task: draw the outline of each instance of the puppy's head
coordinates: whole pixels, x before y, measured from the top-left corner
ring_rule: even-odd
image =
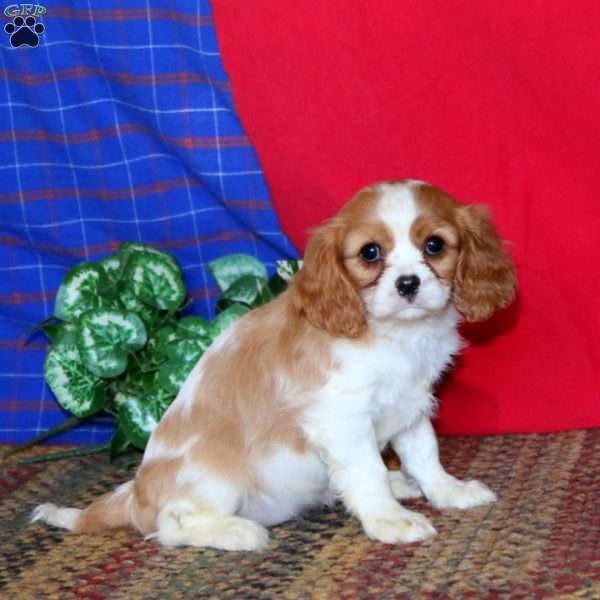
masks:
[[[381,183],[361,190],[334,218],[314,230],[307,247],[302,270],[296,275],[291,291],[295,306],[312,324],[334,336],[355,338],[365,333],[371,320],[417,320],[442,311],[452,302],[468,321],[486,320],[497,309],[507,306],[515,298],[516,278],[512,262],[506,253],[485,207],[462,205],[441,190],[425,183],[410,181]]]

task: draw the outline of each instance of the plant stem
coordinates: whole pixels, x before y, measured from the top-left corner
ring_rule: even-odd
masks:
[[[78,418],[73,416],[51,429],[41,433],[29,441],[23,444],[15,446],[6,451],[2,456],[3,460],[15,454],[19,453],[32,447],[41,442],[70,429],[78,425],[82,421]]]
[[[13,461],[17,464],[31,464],[41,462],[61,460],[67,458],[83,456],[100,453],[110,450],[110,443],[106,443],[98,446],[83,448],[78,448],[71,450],[55,452],[55,453],[37,455],[23,458]]]

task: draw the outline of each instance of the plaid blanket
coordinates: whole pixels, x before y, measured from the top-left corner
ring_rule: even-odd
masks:
[[[0,441],[21,442],[62,421],[66,416],[45,384],[42,373],[46,344],[41,334],[26,342],[26,332],[36,323],[52,315],[55,292],[68,269],[80,261],[101,259],[127,240],[146,242],[175,254],[183,266],[187,286],[194,301],[191,312],[211,316],[217,289],[206,269],[207,262],[230,252],[252,253],[272,268],[276,259],[296,256],[296,251],[281,232],[257,157],[235,114],[230,86],[221,61],[210,6],[207,0],[130,1],[123,4],[109,0],[86,0],[72,4],[4,5],[0,61]],[[101,443],[111,436],[111,421],[99,419],[57,438],[56,442]]]

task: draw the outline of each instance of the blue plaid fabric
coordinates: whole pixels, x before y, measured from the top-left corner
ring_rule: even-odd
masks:
[[[86,0],[68,5],[49,3],[45,14],[37,16],[39,45],[11,45],[11,34],[0,30],[0,139],[0,442],[22,442],[62,421],[67,416],[54,399],[41,374],[47,345],[41,334],[26,343],[26,333],[32,325],[52,315],[55,293],[67,270],[80,261],[101,259],[127,240],[151,243],[178,256],[193,303],[192,312],[212,317],[217,290],[206,269],[207,262],[233,252],[251,253],[272,268],[276,259],[298,256],[282,232],[271,204],[259,163],[235,113],[230,86],[220,57],[210,5],[207,0],[128,1]],[[99,444],[111,438],[111,421],[97,419],[53,440],[63,443]],[[13,36],[20,23],[12,15],[4,18]]]

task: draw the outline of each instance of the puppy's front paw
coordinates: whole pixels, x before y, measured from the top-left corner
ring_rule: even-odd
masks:
[[[496,495],[484,483],[474,480],[466,481],[462,481],[450,476],[449,476],[429,490],[427,496],[432,505],[439,509],[448,508],[467,509],[478,506],[494,503],[497,499]]]
[[[396,514],[365,518],[362,522],[363,527],[368,537],[388,544],[405,543],[409,543],[423,540],[436,534],[436,531],[427,518],[420,514],[412,511],[403,510]]]

